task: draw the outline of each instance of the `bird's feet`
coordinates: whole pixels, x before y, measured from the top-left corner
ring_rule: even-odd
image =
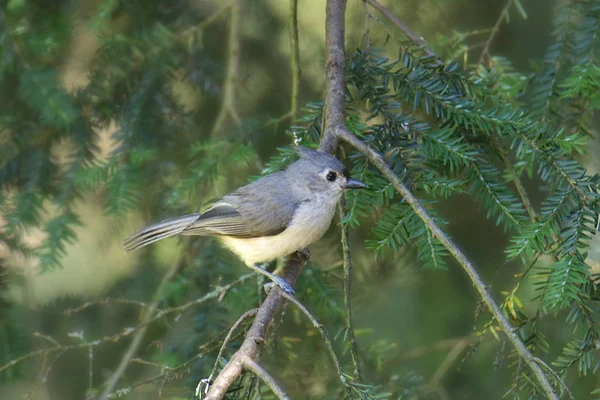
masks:
[[[286,293],[293,296],[295,292],[293,288],[285,279],[270,272],[265,269],[259,265],[247,265],[252,269],[256,271],[269,278],[272,282],[274,284],[280,287]],[[268,284],[264,286],[266,291],[270,290],[272,286],[268,286]]]
[[[272,284],[267,290],[266,286],[270,285],[268,284],[265,285],[265,290],[268,292],[271,288],[273,284],[278,286],[286,293],[292,296],[294,295],[295,291],[293,287],[284,279],[282,277],[276,276],[274,277],[277,279],[273,279],[273,280]]]
[[[263,288],[267,294],[269,293],[274,286],[278,286],[287,294],[293,296],[295,292],[295,291],[291,285],[286,281],[282,278],[278,277],[279,279],[276,283],[276,281],[269,282],[264,285]]]

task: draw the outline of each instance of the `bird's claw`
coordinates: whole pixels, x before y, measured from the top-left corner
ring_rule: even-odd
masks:
[[[295,291],[291,285],[284,279],[278,276],[274,277],[273,281],[266,284],[263,287],[266,293],[269,293],[270,291],[273,287],[275,285],[279,286],[283,291],[289,295],[293,296],[295,292]]]
[[[270,294],[269,293],[274,286],[276,285],[275,282],[269,282],[265,284],[264,283],[263,288],[266,294]]]

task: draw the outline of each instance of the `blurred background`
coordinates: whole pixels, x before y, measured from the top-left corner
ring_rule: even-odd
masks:
[[[39,260],[0,242],[3,305],[0,311],[0,364],[54,344],[75,345],[105,338],[137,324],[144,309],[132,301],[150,304],[165,273],[176,266],[177,274],[158,295],[164,308],[190,301],[248,272],[241,263],[208,238],[170,239],[133,254],[123,253],[121,239],[154,220],[198,210],[262,172],[279,147],[292,143],[288,128],[291,90],[288,2],[281,0],[244,1],[240,22],[240,64],[234,87],[235,111],[213,132],[224,91],[228,52],[229,18],[217,14],[227,1],[4,0],[0,17],[3,59],[24,59],[22,68],[44,68],[76,102],[92,99],[91,115],[94,159],[107,163],[123,137],[137,130],[159,149],[157,167],[123,178],[153,183],[136,188],[135,206],[107,213],[106,193],[112,188],[97,187],[71,201],[81,224],[73,224],[73,237],[61,253],[60,267],[42,268]],[[509,344],[488,335],[482,340],[476,334],[490,317],[478,316],[478,296],[460,267],[451,262],[448,271],[422,270],[411,248],[378,259],[362,245],[373,223],[367,220],[351,233],[354,274],[354,315],[359,349],[366,354],[365,380],[402,399],[500,399],[513,385]],[[130,342],[126,335],[117,341],[32,357],[0,372],[0,399],[79,399],[96,397]],[[117,389],[162,373],[159,365],[181,365],[217,334],[230,326],[242,312],[258,304],[260,287],[253,281],[229,290],[223,298],[190,309],[171,320],[150,325],[138,354],[142,361],[130,364]],[[380,0],[436,50],[466,66],[477,62],[482,46],[506,4],[506,0]],[[317,334],[288,306],[262,360],[294,398],[336,398],[336,373]],[[513,288],[514,275],[524,269],[519,262],[504,265],[504,249],[510,236],[486,219],[470,196],[455,195],[438,209],[450,223],[446,229],[478,268],[495,295]],[[329,234],[312,248],[313,258],[301,277],[297,292],[343,350],[342,321],[334,311],[344,306],[341,293],[342,260],[338,225],[334,223]],[[508,58],[525,77],[549,46],[553,11],[559,0],[521,0],[528,19],[513,10],[492,43],[491,54]],[[324,0],[299,0],[298,19],[301,77],[298,104],[323,101],[324,93]],[[216,355],[213,351],[177,376],[140,385],[123,398],[143,399],[189,399],[198,381],[207,376]],[[26,121],[28,112],[20,109],[17,92],[28,92],[25,83],[9,83],[15,71],[2,71],[0,145],[8,132],[9,114]],[[360,0],[348,1],[346,47],[348,54],[365,44],[365,10]],[[195,176],[191,192],[176,183],[189,166],[187,151],[197,144],[197,159],[210,159],[215,169]],[[372,46],[383,48],[390,58],[398,57],[398,44],[380,23],[370,20]],[[59,165],[73,147],[67,139],[59,139],[43,154]],[[22,232],[24,244],[32,248],[44,241],[45,231],[31,226]],[[581,400],[600,382],[592,375],[571,388]],[[570,332],[552,329],[553,319],[543,320],[550,343],[561,343]],[[40,219],[47,222],[60,212],[56,202],[44,200]],[[599,171],[596,143],[582,161],[591,172]],[[34,125],[21,124],[22,134],[30,138],[52,134]],[[526,310],[534,295],[528,281],[520,289]],[[32,97],[45,90],[42,75],[32,78]],[[136,34],[138,53],[118,47]],[[162,50],[167,40],[175,40],[180,49],[166,55]],[[185,30],[211,18],[215,20],[190,34]],[[167,67],[180,62],[179,51],[190,54],[176,69]],[[143,138],[138,147],[130,152],[143,159]],[[240,150],[230,138],[243,138],[246,147]],[[133,72],[138,77],[130,81],[117,77]],[[168,88],[168,94],[154,95],[155,88]],[[533,203],[539,204],[542,195],[532,191]],[[135,95],[147,102],[135,109]],[[33,154],[29,164],[44,163]],[[10,185],[4,185],[4,195],[9,198]],[[131,304],[107,299],[129,299]],[[67,314],[88,302],[95,303]],[[46,118],[60,118],[57,111]],[[119,98],[120,90],[130,94]]]

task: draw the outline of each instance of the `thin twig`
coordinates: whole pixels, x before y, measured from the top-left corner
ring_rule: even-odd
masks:
[[[298,33],[297,12],[297,4],[298,0],[290,0],[289,23],[290,53],[291,51],[290,60],[290,64],[292,77],[291,100],[291,107],[290,111],[292,122],[296,120],[298,109],[299,88],[301,71],[300,68],[300,57]]]
[[[45,340],[53,344],[58,347],[59,347],[63,346],[56,340],[50,336],[44,335],[39,332],[34,332],[32,335],[35,337],[37,337]]]
[[[227,4],[225,5],[224,5],[211,15],[200,23],[194,27],[190,28],[195,30],[199,29],[203,29],[215,22],[218,18],[231,8],[231,4]]]
[[[352,264],[350,254],[350,248],[348,240],[349,232],[349,228],[348,224],[343,224],[341,230],[341,241],[343,254],[344,288],[344,302],[346,325],[346,332],[354,369],[355,380],[359,383],[362,383],[362,378],[360,366],[360,361],[358,353],[358,348],[354,332],[351,295],[352,295]],[[347,209],[345,200],[343,197],[340,202],[340,216],[342,220],[347,215]]]
[[[67,315],[71,315],[75,313],[78,313],[90,307],[97,305],[117,304],[134,305],[139,307],[143,309],[148,309],[149,305],[143,302],[128,299],[116,298],[105,298],[100,300],[95,301],[87,302],[80,306],[75,308],[68,309],[63,311],[63,314]]]
[[[491,59],[489,51],[492,42],[496,36],[500,29],[501,22],[505,18],[505,14],[508,13],[510,7],[514,0],[508,0],[506,4],[500,14],[487,40],[484,45],[477,64],[482,64],[486,56],[489,62]]]
[[[451,349],[461,343],[469,345],[477,341],[477,337],[473,336],[468,336],[466,337],[447,339],[440,340],[434,343],[424,346],[412,349],[401,355],[400,358],[402,360],[412,360],[420,358],[432,352],[442,350]]]
[[[41,356],[46,356],[57,352],[62,353],[67,351],[88,348],[90,345],[95,347],[105,343],[111,342],[114,343],[125,337],[130,335],[134,330],[132,328],[128,328],[119,333],[90,342],[86,342],[70,345],[60,345],[53,347],[35,350],[19,357],[11,360],[0,366],[0,372],[1,372],[21,362],[34,357]]]
[[[144,320],[134,327],[129,327],[118,333],[104,338],[72,345],[62,345],[52,337],[36,332],[32,335],[41,338],[55,345],[48,348],[36,350],[14,359],[0,366],[0,372],[1,372],[21,362],[34,357],[41,356],[46,357],[51,354],[56,353],[62,354],[68,351],[81,349],[97,347],[107,343],[115,343],[126,337],[130,336],[135,332],[137,332],[153,322],[166,316],[173,313],[182,313],[190,308],[204,303],[212,299],[216,299],[233,287],[243,283],[247,280],[256,276],[258,273],[252,272],[241,277],[227,285],[218,287],[211,292],[202,297],[176,307],[166,308],[157,312],[151,317]],[[68,311],[75,312],[81,311],[81,308],[68,310]],[[95,304],[101,304],[102,302],[96,303],[89,303],[88,306]],[[128,362],[133,362],[131,358]],[[149,311],[146,315],[150,316]],[[131,302],[123,302],[128,304]]]
[[[178,306],[160,310],[149,322],[155,321],[169,314],[178,313],[182,313],[190,308],[204,303],[209,300],[222,297],[222,295],[231,289],[258,275],[255,271],[242,276],[236,280],[226,285],[217,287],[212,291],[202,297]]]
[[[242,0],[234,0],[231,6],[230,13],[229,49],[227,63],[227,70],[223,86],[222,102],[211,132],[211,137],[216,137],[222,129],[228,115],[231,116],[238,125],[241,123],[235,107],[235,90],[238,83],[240,60],[240,54],[241,16],[240,18],[242,4]]]
[[[94,346],[90,344],[88,347],[88,389],[91,391],[93,387],[93,357],[94,359],[93,352]]]
[[[556,371],[552,368],[543,360],[537,357],[534,357],[535,362],[541,365],[542,366],[552,374],[560,385],[561,385],[568,395],[570,399],[574,400],[575,399],[572,393]]]
[[[292,115],[291,111],[289,111],[277,118],[273,118],[273,119],[267,121],[263,126],[263,127],[267,127],[275,125],[277,126],[280,123],[286,120],[287,119],[292,117]]]
[[[524,186],[511,161],[506,150],[500,141],[495,135],[491,135],[492,140],[492,144],[496,151],[498,152],[511,176],[520,197],[532,223],[536,223],[538,219],[537,214],[532,204],[526,189]]]
[[[199,360],[207,354],[220,347],[221,343],[220,338],[229,332],[225,330],[214,336],[208,343],[201,346],[198,353],[186,361],[179,365],[174,367],[153,363],[136,358],[131,360],[132,363],[137,363],[155,366],[162,369],[161,374],[134,383],[126,387],[117,390],[109,395],[109,399],[120,397],[121,394],[130,392],[137,387],[150,383],[164,380],[175,375],[179,376],[183,376],[183,374],[177,374],[180,370],[187,370],[191,364]],[[238,333],[231,340],[237,339],[242,334]]]
[[[369,11],[367,4],[365,0],[362,1],[362,2],[365,13],[365,32],[362,37],[366,39],[366,46],[368,49],[371,45],[370,26],[370,20],[372,16]],[[361,45],[362,43],[362,38],[361,40]]]
[[[244,369],[252,373],[258,377],[264,382],[265,382],[278,399],[285,400],[289,399],[289,398],[283,389],[275,379],[263,368],[255,361],[251,358],[245,355],[242,359]]]
[[[244,312],[232,326],[230,329],[221,346],[218,354],[215,361],[213,368],[209,377],[209,381],[211,381],[217,369],[222,356],[225,349],[227,345],[230,341],[236,329],[248,318],[255,317],[259,309],[257,308]]]
[[[337,370],[341,382],[345,385],[347,384],[347,378],[343,371],[343,369],[335,351],[332,343],[322,325],[310,312],[304,305],[291,295],[283,292],[283,297],[292,303],[310,320],[314,327],[318,330],[322,337],[330,354],[332,360]]]
[[[167,270],[154,294],[152,302],[142,317],[141,323],[142,327],[137,329],[129,346],[123,355],[119,364],[108,380],[102,394],[99,398],[101,400],[106,400],[110,394],[114,391],[120,379],[129,365],[131,360],[137,352],[145,336],[148,323],[155,315],[160,303],[164,286],[168,283],[178,270],[179,265],[175,263]]]
[[[441,382],[443,378],[455,362],[466,347],[470,344],[469,341],[463,340],[455,343],[446,357],[443,362],[439,366],[431,379],[431,386],[441,386]]]
[[[375,0],[365,0],[368,4],[377,10],[387,18],[391,22],[411,41],[415,43],[420,46],[425,53],[429,56],[435,59],[440,66],[442,63],[437,54],[430,49],[423,38],[417,35],[394,15],[392,12]]]

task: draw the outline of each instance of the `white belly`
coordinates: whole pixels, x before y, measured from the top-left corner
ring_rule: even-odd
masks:
[[[303,203],[298,209],[294,215],[292,222],[284,231],[277,235],[245,239],[229,237],[221,237],[222,242],[248,265],[270,261],[290,254],[304,248],[320,239],[328,229],[335,212],[336,203],[319,199],[315,199],[309,203]]]

